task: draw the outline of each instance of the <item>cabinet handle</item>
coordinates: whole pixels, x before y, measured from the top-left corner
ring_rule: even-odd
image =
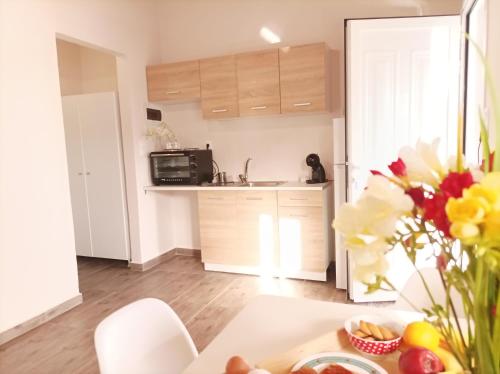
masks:
[[[226,112],[229,110],[227,109],[223,108],[225,109],[214,109],[213,108],[212,113],[217,113]]]
[[[294,103],[293,105],[296,107],[310,106],[311,104],[311,102],[303,102],[301,103]]]
[[[246,200],[255,200],[253,201],[263,200],[263,198],[253,197],[247,197]]]
[[[82,172],[78,172],[78,175],[83,175],[83,173]]]
[[[290,200],[295,201],[305,201],[309,199],[305,198],[295,198],[291,197]]]
[[[90,175],[90,172],[86,172],[86,175]]]
[[[253,110],[262,110],[267,109],[267,106],[254,106],[249,109]]]
[[[172,95],[181,93],[181,91],[179,90],[174,90],[170,91],[166,91],[167,96],[168,95]]]

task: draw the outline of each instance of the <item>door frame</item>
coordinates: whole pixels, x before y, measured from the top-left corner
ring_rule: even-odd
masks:
[[[469,74],[469,69],[470,43],[469,39],[464,37],[461,39],[460,52],[460,57],[461,61],[460,68],[459,103],[463,120],[463,144],[464,154],[466,151],[467,117],[468,80]],[[461,29],[465,31],[468,35],[470,30],[470,20],[471,12],[480,0],[464,0],[460,16],[461,16]],[[484,22],[485,22],[486,32],[485,48],[482,52],[487,56],[488,42],[488,23],[489,19],[487,16]],[[486,108],[488,101],[486,93],[484,99],[484,104]],[[487,12],[488,10],[489,0],[484,0]],[[484,91],[487,91],[486,86]]]
[[[117,86],[114,90],[116,103],[116,113],[118,124],[118,139],[120,151],[119,156],[120,167],[122,176],[121,184],[123,185],[124,201],[126,238],[128,259],[126,260],[129,267],[133,260],[132,254],[133,250],[131,212],[131,206],[132,190],[129,186],[135,178],[135,174],[131,176],[132,173],[127,172],[128,167],[126,162],[127,152],[133,156],[133,148],[125,145],[124,133],[127,126],[124,126],[125,121],[128,126],[128,120],[124,120],[124,110],[121,104],[121,95],[122,90],[120,86],[120,78],[122,78],[119,65],[127,57],[123,53],[85,41],[63,33],[55,32],[55,40],[62,40],[76,45],[80,47],[91,49],[114,57],[115,62]],[[63,106],[62,99],[63,95],[59,93],[61,98],[61,104],[60,108],[62,117]],[[58,66],[58,74],[57,81],[60,86],[60,76],[59,74],[60,66]],[[56,47],[56,60],[60,54]],[[68,163],[67,154],[66,156],[66,163]],[[116,260],[119,261],[126,261],[124,260]],[[65,126],[63,120],[63,127]]]

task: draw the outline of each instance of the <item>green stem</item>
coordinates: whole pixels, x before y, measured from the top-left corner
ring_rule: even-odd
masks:
[[[386,278],[383,279],[383,280],[391,290],[396,292],[417,312],[421,313],[421,309],[420,309],[413,304],[405,295],[401,292]]]
[[[474,289],[474,311],[475,333],[476,352],[477,358],[476,364],[479,369],[479,373],[483,374],[490,373],[498,373],[498,367],[494,368],[490,331],[488,327],[488,312],[487,308],[488,284],[484,282],[485,278],[487,281],[487,269],[482,258],[477,258],[476,274]]]

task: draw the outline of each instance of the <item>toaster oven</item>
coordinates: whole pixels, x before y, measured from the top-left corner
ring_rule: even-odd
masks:
[[[152,183],[155,185],[199,185],[205,182],[211,182],[213,178],[212,150],[187,149],[181,150],[167,150],[150,153],[150,162]]]

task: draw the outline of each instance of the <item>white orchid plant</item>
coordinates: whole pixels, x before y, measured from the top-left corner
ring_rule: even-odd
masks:
[[[157,125],[152,125],[148,127],[145,135],[155,140],[159,148],[168,148],[165,144],[178,144],[178,142],[175,134],[170,128],[166,122],[161,122]]]

